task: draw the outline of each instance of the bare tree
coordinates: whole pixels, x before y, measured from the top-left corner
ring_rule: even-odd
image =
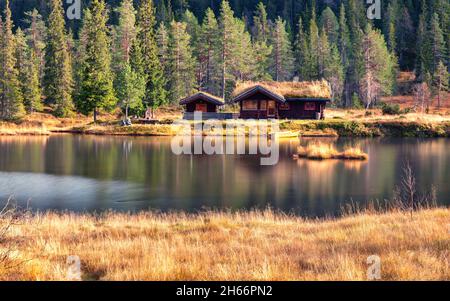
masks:
[[[429,109],[429,104],[431,97],[431,93],[427,84],[427,83],[423,82],[415,85],[413,90],[415,102],[415,106],[420,108],[422,113]]]
[[[11,256],[13,249],[13,245],[7,243],[7,235],[13,226],[21,224],[26,219],[28,215],[28,211],[20,210],[17,205],[12,203],[12,199],[10,197],[4,207],[0,211],[0,245],[5,245],[0,252],[0,266],[4,269],[9,269],[13,268],[18,265],[22,264],[22,261],[15,264],[15,260]]]

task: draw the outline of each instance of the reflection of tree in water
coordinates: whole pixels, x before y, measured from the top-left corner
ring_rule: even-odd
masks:
[[[128,158],[128,156],[131,152],[133,147],[133,141],[129,140],[124,140],[122,143],[122,150],[124,157],[125,160],[129,159]]]

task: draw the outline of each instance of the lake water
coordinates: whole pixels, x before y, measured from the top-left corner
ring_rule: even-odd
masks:
[[[284,211],[312,217],[338,214],[342,205],[346,203],[390,198],[396,185],[400,184],[404,164],[407,159],[412,166],[417,179],[417,190],[424,191],[435,185],[439,204],[450,205],[450,139],[338,139],[328,141],[340,149],[347,145],[358,145],[370,155],[368,162],[317,161],[293,160],[292,156],[301,140],[295,139],[282,141],[280,147],[280,162],[274,166],[261,166],[259,156],[239,155],[193,156],[187,155],[177,156],[171,153],[170,138],[99,137],[95,136],[55,135],[48,137],[0,137],[0,199],[3,203],[11,195],[22,206],[28,203],[33,210],[67,210],[79,212],[87,212],[108,210],[131,211],[154,209],[165,211],[182,210],[193,212],[204,209],[245,209],[273,207]]]

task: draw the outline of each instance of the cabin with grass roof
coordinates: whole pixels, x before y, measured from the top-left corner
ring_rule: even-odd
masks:
[[[217,113],[219,107],[225,105],[224,101],[220,98],[205,92],[200,92],[193,95],[183,99],[180,101],[180,105],[185,106],[185,112],[188,113],[200,112],[205,113]]]
[[[331,99],[331,90],[327,81],[316,81],[312,82],[239,82],[233,94],[232,102],[240,104],[240,118],[245,119],[324,119],[326,105]]]

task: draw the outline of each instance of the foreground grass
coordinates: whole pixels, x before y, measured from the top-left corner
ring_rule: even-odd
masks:
[[[450,280],[450,240],[449,231],[450,209],[435,209],[416,212],[412,215],[401,211],[382,214],[360,214],[336,220],[304,220],[299,218],[276,214],[270,211],[233,214],[211,212],[197,215],[144,213],[134,215],[111,213],[100,216],[50,213],[38,214],[11,228],[7,235],[0,243],[0,253],[6,249],[11,250],[11,261],[7,269],[0,267],[0,280],[65,280],[67,255],[78,255],[81,259],[84,280],[366,280],[367,257],[373,255],[382,257],[382,280]]]

